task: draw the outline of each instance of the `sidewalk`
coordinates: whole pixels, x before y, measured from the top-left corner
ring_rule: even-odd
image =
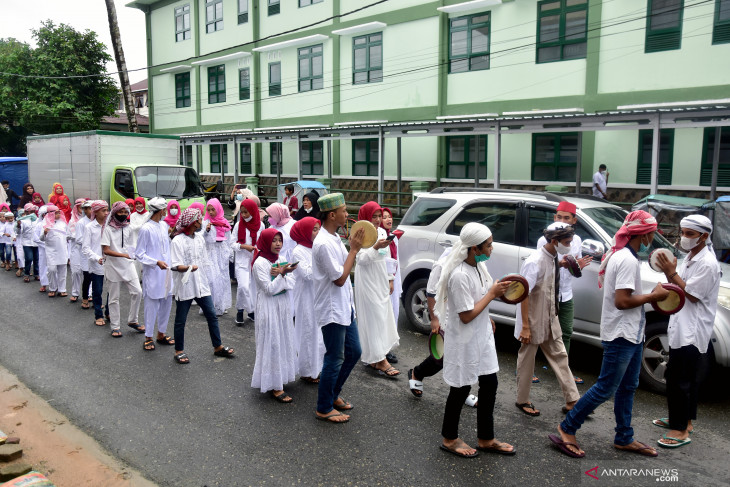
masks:
[[[23,457],[13,463],[24,463],[32,465],[33,469],[44,474],[58,487],[74,487],[83,485],[113,487],[148,487],[156,485],[143,478],[141,474],[113,458],[92,438],[71,424],[67,418],[54,409],[46,402],[26,387],[12,374],[4,368],[0,367],[0,429],[9,436],[20,437],[20,445],[23,449]]]

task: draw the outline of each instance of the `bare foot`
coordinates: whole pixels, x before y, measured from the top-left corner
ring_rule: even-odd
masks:
[[[469,456],[474,455],[477,453],[476,449],[472,448],[461,439],[459,438],[453,440],[449,440],[444,438],[443,441],[443,445],[450,450],[457,453],[461,455],[467,455]]]
[[[346,414],[337,411],[334,409],[328,413],[321,413],[318,411],[316,411],[316,415],[320,418],[324,418],[331,422],[337,422],[335,423],[346,422],[349,420],[350,416]]]
[[[575,435],[570,435],[565,433],[561,428],[559,424],[557,429],[560,435],[563,442],[573,443],[577,445],[577,440]],[[583,450],[573,445],[565,445],[570,451],[579,455],[586,454]]]
[[[641,454],[647,456],[657,456],[658,454],[655,448],[651,447],[640,442],[635,439],[632,443],[625,446],[614,444],[615,449],[637,452],[641,451]]]

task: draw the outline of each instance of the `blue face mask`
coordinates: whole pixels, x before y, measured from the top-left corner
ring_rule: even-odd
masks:
[[[488,261],[490,258],[491,257],[485,254],[480,254],[482,255],[475,255],[475,259],[476,263],[479,263]]]
[[[236,200],[238,201],[242,201],[243,199],[243,195],[241,194],[237,194],[236,196]]]
[[[651,241],[649,245],[645,245],[642,240],[639,251],[641,253],[647,253],[651,247]]]

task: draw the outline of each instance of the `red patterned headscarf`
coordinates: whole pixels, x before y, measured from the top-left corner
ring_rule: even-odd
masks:
[[[201,219],[202,214],[200,210],[196,208],[189,207],[182,213],[176,224],[175,229],[176,233],[186,233],[190,226],[197,221]]]
[[[69,234],[74,234],[76,225],[82,216],[81,205],[87,200],[80,198],[75,201],[75,203],[72,209],[70,221],[68,223],[68,228]]]
[[[657,227],[657,220],[648,212],[640,210],[629,213],[626,217],[623,224],[617,232],[614,237],[611,249],[604,255],[599,269],[598,280],[599,288],[603,287],[607,265],[612,255],[616,252],[624,248],[634,236],[643,235],[656,231]]]

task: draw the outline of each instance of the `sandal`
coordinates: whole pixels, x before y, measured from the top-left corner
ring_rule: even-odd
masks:
[[[102,318],[97,318],[94,323],[97,326],[105,326],[106,323],[104,319]]]
[[[385,370],[378,369],[377,367],[372,364],[365,364],[365,366],[379,375],[385,377],[389,379],[395,379],[401,373],[392,366]]]
[[[287,393],[283,391],[278,395],[276,395],[272,390],[271,394],[273,398],[277,401],[281,403],[288,404],[293,402],[293,398],[290,397]]]
[[[414,379],[414,373],[413,369],[408,370],[409,387],[410,391],[415,397],[420,398],[423,393],[423,382]]]
[[[689,436],[685,439],[681,439],[673,437],[668,436],[665,434],[657,442],[659,446],[667,448],[678,448],[687,444],[691,443],[691,439]],[[677,442],[675,443],[666,443],[667,440]]]
[[[342,404],[338,405],[336,400],[333,406],[334,408],[339,411],[348,411],[353,409],[354,407],[352,404],[343,399],[339,397],[338,396],[338,400],[342,400],[343,402]]]
[[[111,336],[116,338],[121,337],[122,337],[122,333],[120,329],[115,329],[111,331]]]
[[[72,303],[74,303],[78,302],[78,297],[76,296],[72,296],[69,301]]]
[[[152,338],[146,338],[143,344],[143,349],[147,351],[154,351],[155,347],[154,342]]]
[[[474,447],[479,451],[490,453],[495,453],[505,455],[513,455],[516,453],[516,449],[513,446],[506,443],[499,442],[495,442],[493,445],[485,447],[478,446]],[[511,450],[504,449],[505,446],[511,447]]]
[[[223,348],[214,351],[214,355],[229,358],[233,358],[235,353],[234,349],[231,348],[227,346],[224,346]]]
[[[47,294],[49,298],[52,298],[56,296],[56,292],[52,291],[51,292],[47,292],[49,293]]]
[[[478,456],[478,453],[476,452],[472,454],[468,454],[457,451],[458,448],[470,448],[463,441],[453,448],[448,447],[441,442],[440,448],[443,450],[462,458],[474,458]]]
[[[548,436],[552,443],[563,453],[571,457],[576,458],[581,458],[585,457],[585,452],[581,453],[577,453],[569,449],[568,446],[572,446],[580,451],[580,447],[577,443],[567,442],[562,441],[561,437],[553,434],[548,435]]]
[[[190,363],[190,361],[188,357],[185,353],[181,353],[179,354],[175,354],[174,356],[174,360],[179,364],[186,364]]]
[[[540,415],[540,411],[537,411],[533,404],[531,403],[526,403],[518,404],[520,403],[515,403],[516,407],[519,409],[524,413],[530,416],[531,416],[535,417]],[[534,412],[529,412],[525,410],[527,409],[532,409],[533,411]]]
[[[319,378],[308,377],[302,376],[304,377],[300,377],[301,380],[308,383],[313,384],[317,384],[321,381],[320,380]]]
[[[65,292],[63,292],[59,294],[59,297],[66,297],[69,295]],[[75,302],[74,300],[73,302]]]
[[[133,329],[138,333],[144,333],[145,329],[144,325],[141,325],[137,322],[131,322],[126,325]]]
[[[320,414],[315,414],[315,418],[318,420],[339,424],[340,423],[345,423],[349,421],[349,417],[333,409],[331,412],[324,416],[318,415]],[[344,417],[347,419],[339,420],[333,418],[339,418]]]
[[[166,345],[174,345],[175,341],[174,339],[173,339],[169,336],[164,336],[164,338],[157,338],[156,341],[161,344]]]
[[[90,309],[90,305],[88,300],[82,300],[81,307],[83,309]]]
[[[22,270],[20,269],[18,269],[15,274],[17,278],[22,276]]]
[[[41,286],[39,290],[39,292],[43,293],[47,291],[47,290],[46,286]],[[40,278],[36,279],[39,280],[39,279]]]
[[[25,276],[24,281],[25,283],[29,283],[30,282],[30,278],[29,276]]]
[[[658,453],[655,449],[641,442],[636,442],[642,447],[638,448],[626,448],[622,446],[614,444],[614,448],[624,451],[650,457],[657,457]],[[673,447],[680,446],[682,445],[673,445],[663,444],[659,441],[659,445]],[[663,435],[663,439],[675,439],[665,436],[667,435]],[[691,440],[688,438],[683,444],[689,443]],[[675,440],[681,442],[684,440]]]

